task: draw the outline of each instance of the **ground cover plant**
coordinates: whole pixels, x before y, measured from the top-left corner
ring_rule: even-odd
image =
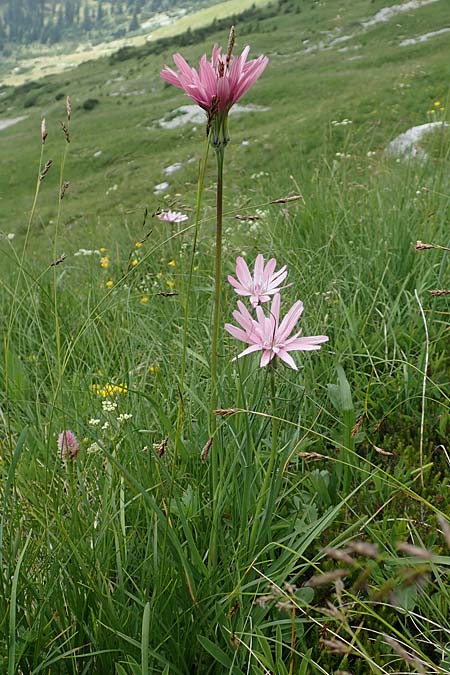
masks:
[[[270,63],[239,104],[258,106],[230,117],[223,189],[221,265],[215,264],[217,168],[205,134],[207,120],[166,128],[160,124],[181,118],[180,106],[190,103],[182,91],[164,85],[158,73],[172,62],[172,53],[138,53],[125,61],[88,63],[69,76],[48,78],[27,89],[7,90],[0,102],[0,119],[30,116],[0,132],[1,315],[2,319],[0,425],[0,673],[216,673],[289,674],[450,673],[448,572],[450,537],[448,483],[449,388],[448,225],[449,209],[448,130],[444,125],[420,143],[422,157],[390,155],[384,148],[401,132],[432,119],[446,122],[445,34],[402,48],[398,43],[442,28],[444,1],[438,0],[364,27],[385,4],[342,1],[338,16],[333,3],[280,3],[278,13],[236,26],[236,56],[250,43],[252,58],[267,55]],[[278,318],[281,297],[281,317],[291,308],[305,336],[326,337],[315,351],[284,352],[289,334]],[[228,37],[221,32],[181,52],[191,65]],[[214,342],[214,305],[220,317]],[[258,352],[237,358],[249,346]]]

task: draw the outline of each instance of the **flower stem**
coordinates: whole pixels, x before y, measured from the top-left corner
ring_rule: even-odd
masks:
[[[277,457],[278,425],[278,420],[276,404],[275,365],[273,361],[269,364],[270,372],[270,381],[272,412],[271,423],[272,429],[271,448],[271,452],[265,475],[263,484],[256,504],[255,515],[251,531],[249,544],[250,552],[255,545],[260,532],[264,532],[266,523],[268,522],[268,512],[270,508],[271,496],[268,492],[271,487],[271,482]],[[266,503],[264,518],[260,523],[264,502]]]
[[[221,144],[215,147],[217,160],[217,186],[216,209],[216,232],[214,277],[215,275],[212,339],[211,364],[210,424],[210,436],[214,438],[211,457],[212,476],[213,527],[211,532],[210,551],[211,564],[215,564],[217,553],[217,539],[218,517],[217,509],[218,503],[219,473],[219,456],[216,435],[217,423],[214,411],[218,408],[218,389],[217,372],[220,314],[222,259],[222,228],[223,206],[223,180],[224,146]]]

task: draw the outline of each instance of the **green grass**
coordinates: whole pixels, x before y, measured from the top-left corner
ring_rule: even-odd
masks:
[[[209,436],[209,377],[212,294],[215,165],[212,152],[207,164],[192,291],[188,298],[197,179],[204,143],[204,128],[161,129],[156,121],[187,102],[180,91],[162,85],[158,72],[172,55],[137,52],[124,61],[87,63],[67,75],[43,79],[34,87],[8,89],[0,102],[0,118],[29,114],[28,119],[0,133],[0,231],[17,235],[11,241],[1,240],[0,307],[3,328],[0,352],[0,673],[49,673],[321,675],[343,673],[450,673],[448,486],[449,382],[449,299],[431,296],[430,289],[449,287],[448,256],[440,250],[415,251],[416,240],[448,246],[449,181],[447,132],[424,140],[427,162],[398,162],[383,150],[398,133],[427,121],[427,112],[437,99],[447,108],[446,36],[409,48],[398,48],[399,39],[442,27],[446,20],[443,0],[362,33],[351,40],[364,46],[353,52],[329,50],[303,55],[303,38],[316,43],[338,25],[346,35],[385,4],[341,1],[338,18],[334,3],[283,4],[276,15],[237,25],[239,48],[250,42],[253,54],[269,53],[270,66],[243,102],[268,106],[270,111],[230,117],[232,142],[226,152],[224,274],[233,273],[235,257],[244,252],[250,264],[258,251],[288,265],[291,287],[282,292],[284,310],[298,298],[304,300],[303,335],[326,334],[330,339],[320,351],[295,355],[299,373],[278,365],[272,395],[269,375],[253,356],[232,362],[240,346],[224,333],[219,354],[220,407],[236,413],[218,417],[218,488],[212,495],[211,458],[200,460]],[[55,161],[40,187],[25,249],[26,232],[39,168],[41,114],[50,128],[42,159]],[[55,441],[62,429],[72,429],[80,440],[80,454],[65,466]],[[151,214],[169,206],[190,214],[186,228],[162,223]],[[60,127],[66,93],[72,96],[71,142],[67,145]],[[186,375],[180,391],[184,312],[189,301]],[[182,50],[193,63],[216,40],[224,43],[226,34]],[[230,321],[236,298],[229,286],[223,288],[223,322]],[[121,386],[109,411],[97,389],[110,383]],[[267,494],[261,496],[273,447],[276,451]],[[303,200],[273,205],[273,199],[301,193]],[[166,179],[170,185],[164,196],[154,195],[154,186]],[[183,168],[166,178],[163,169],[179,160]],[[184,425],[176,441],[181,395]],[[71,184],[58,205],[60,180]],[[257,221],[236,220],[236,214],[260,215]],[[102,250],[100,254],[74,255],[80,248]],[[100,101],[91,111],[82,107],[88,98]],[[217,561],[211,559],[210,541],[217,541]],[[352,125],[332,125],[348,117]],[[50,266],[64,252],[65,262]],[[404,541],[426,550],[407,549]]]

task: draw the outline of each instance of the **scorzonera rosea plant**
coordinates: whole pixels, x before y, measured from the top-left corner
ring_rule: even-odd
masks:
[[[263,56],[247,61],[250,47],[246,46],[239,57],[234,57],[235,32],[232,26],[230,33],[226,54],[222,54],[222,50],[218,45],[214,45],[210,61],[204,54],[201,58],[198,71],[189,65],[179,53],[174,54],[173,58],[178,70],[166,67],[161,71],[161,78],[179,88],[206,112],[206,131],[209,144],[214,148],[217,162],[216,223],[214,276],[214,292],[210,373],[211,377],[210,408],[210,438],[214,439],[216,434],[216,420],[214,412],[218,405],[218,379],[217,374],[219,330],[221,324],[220,309],[222,266],[222,229],[224,161],[225,149],[230,139],[228,131],[228,114],[233,105],[252,87],[267,66],[268,58]],[[213,504],[219,481],[217,452],[212,452],[212,482]],[[183,381],[186,347],[186,329],[185,331],[181,375]],[[213,544],[210,553],[212,560],[215,556],[215,548]]]
[[[263,55],[254,60],[246,61],[251,47],[246,46],[239,58],[235,58],[232,54],[235,42],[234,28],[231,27],[226,55],[222,55],[222,50],[218,45],[214,45],[210,61],[204,54],[201,58],[198,71],[189,65],[179,52],[173,56],[178,72],[166,66],[161,72],[161,78],[182,90],[207,113],[206,129],[209,140],[216,153],[218,174],[217,179],[215,272],[215,279],[211,367],[211,411],[217,407],[217,354],[220,314],[222,243],[223,181],[224,151],[230,139],[228,131],[228,115],[231,108],[254,84],[267,66],[268,58]]]
[[[301,330],[292,334],[303,312],[304,304],[298,299],[280,322],[281,292],[285,287],[279,287],[287,275],[286,264],[275,274],[276,261],[273,257],[264,265],[264,257],[260,253],[256,258],[253,276],[242,256],[236,259],[236,278],[229,276],[228,281],[240,297],[248,297],[253,315],[240,299],[237,303],[238,309],[233,311],[233,316],[239,327],[229,323],[225,324],[225,330],[235,338],[249,345],[232,360],[261,351],[260,367],[270,366],[270,381],[272,404],[272,441],[270,458],[266,469],[262,488],[258,496],[250,538],[250,549],[255,544],[257,534],[260,529],[260,517],[268,492],[277,457],[277,440],[278,424],[276,408],[276,400],[275,365],[277,357],[294,370],[299,370],[290,353],[294,351],[309,351],[318,350],[324,342],[328,342],[328,337],[323,335],[300,337]],[[274,296],[268,314],[263,309],[261,304],[270,301],[270,295]]]

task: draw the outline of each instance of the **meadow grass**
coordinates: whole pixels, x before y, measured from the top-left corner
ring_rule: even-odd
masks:
[[[2,259],[0,305],[2,319],[0,437],[0,673],[226,674],[450,673],[448,472],[449,386],[449,299],[429,291],[448,288],[448,253],[435,249],[415,251],[416,240],[448,246],[449,178],[446,132],[424,142],[428,161],[397,161],[382,151],[396,134],[424,121],[433,101],[448,99],[442,37],[401,52],[395,41],[419,32],[415,14],[364,32],[364,57],[356,62],[333,50],[301,55],[302,39],[320,39],[321,26],[350,28],[369,13],[365,2],[343,2],[339,20],[331,4],[280,5],[280,14],[247,27],[254,54],[269,53],[271,65],[245,101],[271,107],[268,112],[230,118],[232,142],[226,153],[223,274],[233,273],[237,254],[252,262],[258,251],[288,265],[291,288],[283,291],[283,303],[304,300],[303,335],[326,334],[330,339],[319,352],[296,355],[299,373],[277,365],[272,392],[269,372],[252,357],[232,362],[240,348],[232,337],[222,334],[218,365],[217,468],[221,480],[212,492],[211,458],[201,454],[208,444],[214,221],[214,159],[207,162],[196,252],[192,252],[197,182],[205,129],[162,130],[154,122],[187,101],[159,82],[158,71],[171,55],[135,57],[112,66],[105,62],[85,64],[66,78],[50,78],[34,89],[6,91],[0,116],[19,115],[28,96],[37,96],[28,120],[1,133],[1,230],[17,237],[0,241]],[[62,461],[56,438],[63,429],[73,429],[82,447],[74,461]],[[152,215],[164,205],[186,210],[190,220],[177,226],[161,222]],[[440,28],[442,2],[421,9],[420,30]],[[72,94],[69,144],[56,122],[65,117],[63,92]],[[223,285],[222,321],[230,321],[236,297]],[[50,132],[40,159],[40,112],[45,112]],[[153,186],[165,179],[171,184],[165,197],[153,195]],[[192,62],[210,45],[199,44],[185,50]],[[180,160],[186,164],[167,179],[162,169]],[[41,182],[38,174],[50,156],[55,162]],[[279,204],[273,200],[301,193],[303,199]],[[187,343],[186,373],[180,375],[183,344]],[[89,97],[100,101],[90,112],[82,106]],[[146,86],[146,96],[124,96]],[[66,179],[71,185],[61,200],[61,187]],[[209,555],[213,535],[217,555]],[[30,212],[36,184],[36,207]],[[374,2],[370,14],[384,5]]]

